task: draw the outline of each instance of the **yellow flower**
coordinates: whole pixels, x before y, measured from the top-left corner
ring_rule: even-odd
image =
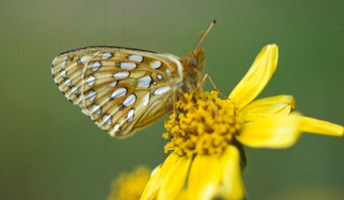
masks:
[[[141,166],[142,167],[139,167],[134,171],[130,173],[124,173],[120,175],[117,179],[113,181],[110,194],[107,198],[107,200],[139,200],[148,181],[150,176],[150,170],[145,167]]]
[[[141,199],[212,199],[218,197],[222,199],[243,199],[245,195],[241,172],[240,161],[241,157],[240,148],[241,144],[252,147],[283,148],[289,147],[294,144],[302,132],[308,132],[336,136],[343,136],[343,126],[303,116],[295,111],[295,101],[293,97],[288,95],[282,95],[254,100],[268,82],[276,69],[278,57],[278,47],[273,44],[265,46],[255,60],[252,66],[248,72],[226,99],[219,98],[217,92],[199,92],[191,94],[187,94],[176,104],[177,114],[172,114],[169,121],[165,122],[165,127],[168,132],[162,135],[172,140],[165,147],[165,151],[173,151],[167,158],[163,164],[155,169],[146,187]]]

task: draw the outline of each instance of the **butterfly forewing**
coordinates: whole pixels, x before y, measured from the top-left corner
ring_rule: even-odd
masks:
[[[60,54],[55,58],[52,64],[52,73],[55,81],[62,93],[74,104],[79,106],[85,114],[89,116],[100,128],[104,129],[113,136],[122,137],[127,137],[139,129],[155,121],[167,113],[172,109],[173,96],[182,81],[182,65],[179,58],[171,55],[161,54],[140,50],[112,47],[87,47],[85,48],[68,51]]]

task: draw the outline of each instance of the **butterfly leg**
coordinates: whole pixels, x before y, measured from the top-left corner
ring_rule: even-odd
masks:
[[[197,87],[203,87],[205,83],[206,79],[207,81],[208,79],[211,84],[214,90],[219,93],[222,97],[226,98],[226,96],[221,92],[220,91],[217,87],[215,83],[209,75],[210,74],[205,74],[202,79],[199,86]]]
[[[174,127],[175,122],[177,118],[177,110],[176,105],[178,101],[177,96],[177,91],[174,91],[173,94],[173,117],[174,115],[173,124]],[[175,90],[177,90],[176,88]]]

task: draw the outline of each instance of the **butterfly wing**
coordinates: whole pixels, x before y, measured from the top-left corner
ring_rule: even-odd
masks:
[[[181,73],[183,68],[179,58],[172,55],[162,54],[141,50],[113,47],[89,47],[67,51],[60,54],[52,61],[52,72],[55,82],[58,86],[59,90],[74,104],[80,107],[83,113],[87,115],[101,128],[105,130],[112,136],[123,138],[148,125],[157,120],[172,109],[173,97],[178,86],[182,81]]]

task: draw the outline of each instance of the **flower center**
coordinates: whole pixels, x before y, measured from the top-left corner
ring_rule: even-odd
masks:
[[[172,150],[180,156],[209,155],[220,155],[227,146],[233,142],[233,136],[238,133],[241,125],[241,121],[236,108],[232,101],[228,99],[220,99],[217,92],[213,91],[214,92],[201,92],[190,94],[186,92],[176,105],[176,113],[171,114],[169,120],[165,122],[165,127],[168,132],[163,134],[163,137],[167,139],[171,139],[171,141],[165,145],[165,152]]]

